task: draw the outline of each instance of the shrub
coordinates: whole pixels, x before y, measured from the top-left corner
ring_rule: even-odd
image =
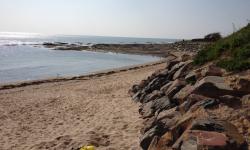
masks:
[[[194,64],[199,65],[205,64],[207,62],[215,60],[219,62],[217,63],[219,66],[231,71],[238,70],[245,70],[250,68],[250,24],[248,24],[248,25],[237,32],[212,44],[199,52],[198,53],[194,60]]]
[[[207,35],[203,38],[207,41],[217,41],[222,38],[221,34],[219,33],[212,33]]]
[[[221,60],[216,64],[220,67],[224,68],[229,71],[241,71],[245,70],[250,69],[250,61],[248,60],[231,59],[226,60],[225,59],[223,59],[225,60]]]

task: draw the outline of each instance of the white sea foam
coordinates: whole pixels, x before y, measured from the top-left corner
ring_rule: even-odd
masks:
[[[1,40],[0,38],[0,46],[9,46],[24,45],[31,45],[40,44],[43,42],[37,42],[27,41],[13,40]]]
[[[17,32],[0,32],[0,38],[23,38],[21,39],[26,38],[33,38],[37,37],[42,36],[41,34],[37,33],[31,33]]]
[[[5,46],[22,45],[39,44],[42,42],[37,42],[39,41],[34,39],[38,39],[43,37],[43,35],[42,34],[34,33],[30,33],[14,32],[0,32],[0,46]]]

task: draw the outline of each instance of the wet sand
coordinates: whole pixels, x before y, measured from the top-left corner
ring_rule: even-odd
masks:
[[[91,76],[87,78],[80,78],[72,80],[68,80],[57,82],[48,82],[31,85],[27,85],[10,89],[0,90],[0,150],[20,149],[24,150],[33,149],[54,149],[67,150],[76,148],[82,145],[89,144],[95,145],[98,150],[120,150],[139,149],[139,131],[142,125],[142,119],[139,118],[138,107],[131,99],[128,93],[129,88],[134,84],[139,82],[157,70],[165,66],[164,64],[159,64],[123,71],[118,71],[111,74],[104,74],[101,76]]]

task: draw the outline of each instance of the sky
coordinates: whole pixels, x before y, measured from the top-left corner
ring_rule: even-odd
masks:
[[[26,32],[46,34],[50,35],[54,34],[77,35],[88,35],[111,36],[134,37],[167,38],[171,38],[186,39],[202,37],[207,34],[213,32],[221,32],[224,36],[233,32],[235,26],[237,30],[250,22],[250,0],[0,0],[0,32]]]

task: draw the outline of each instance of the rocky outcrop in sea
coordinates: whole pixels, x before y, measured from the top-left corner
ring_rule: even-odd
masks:
[[[89,44],[85,45],[82,43],[66,43],[56,42],[48,43],[46,42],[42,44],[43,47],[48,48],[55,50],[73,50],[80,51],[84,50],[91,51],[112,52],[117,53],[138,54],[156,56],[164,57],[168,57],[170,55],[167,53],[174,51],[186,52],[190,53],[194,53],[211,43],[212,42],[206,41],[201,41],[196,42],[190,41],[177,41],[179,42],[171,43],[160,44],[154,43],[136,44]]]
[[[228,72],[211,63],[198,67],[193,65],[192,58],[186,57],[179,57],[171,61],[167,62],[165,68],[157,71],[147,78],[131,88],[129,92],[134,102],[140,103],[139,113],[144,120],[144,125],[141,130],[140,145],[143,150],[166,150],[170,149],[177,150],[240,150],[248,149],[250,133],[250,70],[239,73]]]

